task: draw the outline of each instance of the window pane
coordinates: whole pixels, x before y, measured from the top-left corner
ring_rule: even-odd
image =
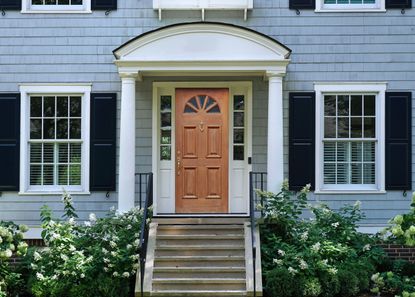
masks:
[[[32,5],[42,5],[43,4],[43,0],[32,0]]]
[[[349,96],[347,95],[339,95],[338,98],[338,116],[348,116],[349,114]]]
[[[366,162],[374,162],[375,160],[375,142],[364,142],[363,145],[363,161]]]
[[[234,127],[244,127],[244,113],[240,112],[234,112]]]
[[[43,163],[54,163],[54,144],[48,143],[44,143],[43,146]]]
[[[33,117],[42,117],[42,97],[30,97],[30,116]]]
[[[169,146],[161,146],[160,149],[160,159],[163,160],[171,160],[171,147]]]
[[[354,162],[361,162],[362,160],[362,142],[352,142],[351,145],[351,161]]]
[[[45,0],[45,4],[48,5],[55,5],[56,4],[56,0]]]
[[[336,118],[332,117],[334,118],[325,118],[324,121],[324,137],[327,138],[335,138],[336,136]]]
[[[335,162],[336,160],[336,144],[334,143],[324,143],[324,162]]]
[[[354,138],[361,138],[362,136],[362,118],[358,117],[359,118],[351,118],[351,137]]]
[[[219,105],[216,105],[214,106],[207,111],[207,113],[220,113],[220,110]]]
[[[30,163],[41,163],[42,161],[42,144],[32,143],[34,144],[30,144]]]
[[[80,185],[81,183],[81,165],[77,165],[69,165],[69,184],[72,185]]]
[[[349,180],[349,164],[347,163],[338,163],[337,166],[337,175],[336,173],[337,179],[337,184],[346,184],[350,183]]]
[[[161,116],[161,127],[170,127],[171,125],[171,113],[162,113]]]
[[[64,96],[66,97],[59,96],[61,97],[57,97],[57,117],[67,117],[68,115],[68,97]]]
[[[337,162],[345,162],[349,161],[349,143],[347,142],[340,142],[338,143],[337,144]]]
[[[77,143],[74,143],[69,145],[70,147],[70,162],[73,163],[81,163],[81,144]]]
[[[42,166],[40,165],[30,165],[30,185],[41,185],[41,170]]]
[[[68,148],[69,144],[65,143],[61,144],[58,144],[58,162],[61,163],[68,163]]]
[[[171,96],[161,96],[161,107],[160,105],[161,111],[167,111],[171,110]]]
[[[362,114],[362,96],[360,95],[352,95],[351,98],[351,115],[354,116],[361,116]]]
[[[340,138],[349,138],[349,118],[339,117],[338,120],[338,133],[337,137]]]
[[[71,119],[70,122],[70,139],[81,139],[81,120],[79,119]]]
[[[42,137],[42,120],[38,119],[34,120],[30,120],[30,139],[41,139]]]
[[[58,4],[61,5],[69,5],[69,0],[58,0]]]
[[[375,136],[375,118],[365,118],[364,121],[364,137],[367,138],[374,138]]]
[[[71,0],[71,4],[74,5],[82,5],[82,0]]]
[[[364,96],[364,112],[365,116],[374,116],[375,114],[375,96],[373,95],[368,95]]]
[[[43,139],[55,139],[55,120],[50,119],[47,119],[43,120]]]
[[[363,165],[363,184],[374,184],[376,183],[375,164],[376,163],[366,163],[364,164]]]
[[[324,115],[327,116],[336,116],[336,96],[332,95],[328,95],[330,96],[324,96]]]
[[[238,96],[234,96],[234,110],[244,110],[244,96],[242,95],[236,95]]]
[[[69,166],[67,165],[58,165],[58,185],[68,185],[68,178]]]
[[[43,165],[43,185],[53,185],[54,183],[54,165]]]
[[[57,121],[57,139],[68,139],[68,119],[60,119],[58,120]]]
[[[244,129],[235,129],[234,132],[234,143],[239,144],[244,144]]]
[[[171,144],[171,131],[169,130],[161,130],[161,136],[160,143],[163,144]]]
[[[324,183],[327,184],[335,184],[336,182],[336,165],[333,163],[325,163],[324,166]]]
[[[81,117],[81,97],[76,97],[72,96],[71,98],[70,96],[70,116],[73,117]]]
[[[358,164],[351,164],[351,184],[362,184],[362,164],[360,163],[356,163]]]
[[[43,105],[44,111],[44,117],[54,117],[55,115],[55,97],[53,97],[47,96],[49,97],[44,97],[44,107]]]
[[[234,146],[234,152],[233,159],[236,160],[244,160],[244,146]]]

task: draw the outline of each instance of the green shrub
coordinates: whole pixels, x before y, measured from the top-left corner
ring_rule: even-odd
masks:
[[[31,289],[33,294],[38,297],[70,297],[80,296],[85,297],[94,296],[109,297],[128,296],[130,288],[130,283],[133,279],[138,268],[138,258],[139,232],[142,219],[142,213],[138,208],[122,214],[111,211],[106,218],[98,219],[91,213],[90,220],[81,225],[77,224],[75,220],[77,216],[70,195],[65,194],[63,198],[65,211],[64,220],[55,220],[49,208],[43,207],[41,213],[43,231],[42,235],[47,247],[34,253],[32,262],[33,277],[31,281]]]

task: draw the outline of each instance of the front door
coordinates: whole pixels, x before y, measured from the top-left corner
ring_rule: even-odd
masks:
[[[176,213],[228,213],[228,107],[229,89],[212,89],[176,89],[176,173]]]

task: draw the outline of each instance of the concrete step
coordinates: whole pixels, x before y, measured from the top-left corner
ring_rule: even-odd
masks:
[[[246,290],[246,280],[239,278],[240,279],[230,278],[226,279],[214,278],[209,279],[203,278],[189,278],[185,279],[181,278],[153,278],[153,291],[174,290],[180,291],[199,290],[214,290],[218,291],[241,290]]]
[[[153,274],[153,278],[168,278],[173,276],[176,278],[187,278],[191,277],[198,278],[219,278],[219,277],[223,279],[228,278],[241,278],[246,279],[246,274],[245,267],[224,267],[220,268],[202,267],[154,267]]]
[[[161,256],[159,257],[155,257],[154,262],[154,267],[216,267],[245,267],[245,257],[241,256]]]
[[[244,235],[244,230],[243,225],[159,225],[157,234],[162,235],[182,235],[186,234],[203,235]]]
[[[249,217],[213,217],[215,218],[209,217],[188,217],[180,218],[175,216],[170,218],[166,218],[154,217],[152,220],[153,222],[158,223],[159,227],[162,225],[181,225],[179,224],[188,225],[233,225],[237,224],[238,225],[242,225],[246,222],[249,221]]]
[[[155,254],[156,257],[163,256],[210,256],[245,256],[245,249],[244,245],[224,245],[220,246],[216,245],[192,245],[161,245],[156,247]]]
[[[151,296],[163,297],[210,297],[214,296],[217,297],[238,296],[242,297],[243,296],[247,296],[247,291],[243,290],[221,291],[215,290],[190,290],[186,291],[168,290],[164,290],[166,291],[157,292],[153,292],[152,291]]]
[[[240,234],[218,235],[211,234],[209,235],[192,234],[188,235],[187,233],[183,235],[157,235],[156,239],[156,243],[158,246],[163,245],[224,245],[238,245],[244,242],[244,235]]]

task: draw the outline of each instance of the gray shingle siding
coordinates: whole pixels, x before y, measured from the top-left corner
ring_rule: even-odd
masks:
[[[284,120],[285,144],[288,139],[288,92],[293,91],[312,91],[314,81],[388,81],[388,90],[415,92],[415,9],[407,9],[404,15],[398,10],[389,10],[385,13],[317,13],[303,9],[298,17],[294,10],[288,10],[288,0],[254,0],[254,9],[248,13],[248,21],[243,21],[242,12],[208,11],[205,20],[232,23],[248,27],[273,37],[292,49],[291,61],[284,83]],[[118,9],[106,16],[102,10],[88,14],[24,14],[14,11],[7,11],[5,16],[0,16],[0,92],[19,92],[18,83],[52,82],[93,82],[93,92],[120,92],[120,81],[114,61],[112,50],[141,33],[169,24],[193,21],[200,21],[200,11],[179,11],[163,12],[163,20],[159,22],[157,12],[152,10],[152,0],[118,0]],[[410,193],[406,199],[401,192],[389,192],[385,195],[321,195],[311,198],[326,202],[335,207],[360,199],[367,216],[365,224],[383,224],[394,214],[405,211],[409,208]],[[137,103],[136,140],[137,172],[151,171],[151,114],[152,78],[137,83]],[[39,223],[39,208],[47,202],[53,209],[61,210],[60,196],[19,196],[15,193],[3,193],[0,199],[0,219],[13,220],[34,225]],[[256,171],[266,171],[267,115],[267,83],[255,78],[253,82],[254,97],[253,108],[253,164]],[[108,199],[103,192],[90,195],[75,197],[76,208],[80,211],[81,218],[85,219],[90,211],[102,215],[112,206],[117,204],[117,194],[112,192]],[[287,176],[287,150],[286,146],[285,173]]]

